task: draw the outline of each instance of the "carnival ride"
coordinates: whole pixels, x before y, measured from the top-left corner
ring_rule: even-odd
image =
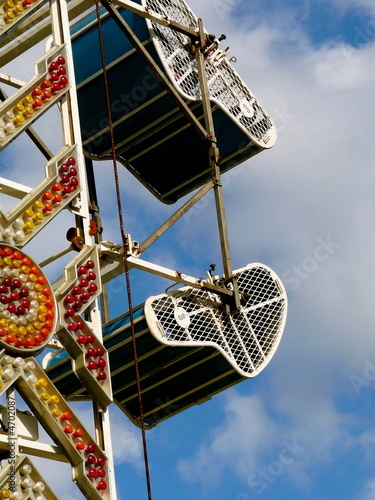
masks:
[[[233,68],[218,39],[205,31],[201,22],[183,0],[124,0],[93,2],[54,0],[0,0],[0,59],[2,67],[47,39],[45,52],[35,63],[35,73],[27,83],[2,72],[0,81],[17,90],[9,97],[1,89],[0,122],[0,150],[5,154],[9,145],[21,135],[27,134],[46,159],[43,180],[33,189],[6,177],[0,177],[1,192],[15,200],[10,209],[0,215],[0,394],[6,394],[5,418],[1,422],[0,447],[3,466],[0,472],[0,498],[50,500],[56,497],[26,454],[71,463],[73,479],[86,499],[116,500],[116,493],[108,408],[113,402],[142,430],[144,447],[146,429],[262,371],[274,355],[283,333],[288,303],[283,283],[267,265],[255,263],[233,272],[227,231],[221,175],[245,160],[273,146],[277,135],[271,119]],[[214,192],[224,274],[195,278],[139,258],[142,254],[210,190]],[[125,233],[118,182],[117,159],[160,201],[171,205],[185,195],[191,196],[141,244]],[[92,160],[113,160],[121,238],[120,243],[105,241],[101,227]],[[64,210],[74,215],[74,227],[64,228],[70,245],[41,262],[23,249],[31,240],[49,232],[48,223]],[[165,278],[184,287],[145,299],[137,308],[132,306],[129,273],[133,268]],[[31,126],[43,115],[57,109],[61,116],[62,148],[53,154]],[[117,318],[110,318],[106,290],[108,282],[125,274],[130,309]],[[17,412],[18,394],[25,401],[38,423],[46,430],[55,445],[37,442],[34,431],[26,437],[21,412]],[[96,435],[94,439],[73,411],[74,400],[92,400]],[[70,253],[75,254],[52,285],[43,268]],[[43,353],[42,367],[36,357]]]

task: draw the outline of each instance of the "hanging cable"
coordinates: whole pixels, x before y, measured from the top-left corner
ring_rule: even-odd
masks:
[[[107,74],[102,27],[100,13],[99,0],[95,0],[101,56],[107,109],[111,144],[111,153],[113,164],[119,221],[123,248],[123,258],[126,281],[127,294],[129,309],[129,315],[131,330],[137,388],[142,435],[145,470],[148,496],[148,500],[152,500],[150,475],[149,468],[147,446],[141,389],[139,368],[133,311],[128,261],[127,258],[127,251],[128,243],[124,228],[124,224],[120,189],[115,145],[113,127],[109,89]]]

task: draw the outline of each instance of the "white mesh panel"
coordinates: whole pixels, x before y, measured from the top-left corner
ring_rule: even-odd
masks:
[[[224,52],[220,48],[211,52],[206,59],[206,68],[210,98],[218,102],[222,108],[238,122],[252,137],[259,141],[263,139],[266,144],[269,139],[268,134],[272,126],[272,122],[249,89],[238,75],[226,57]],[[192,100],[200,100],[200,93],[197,68],[195,58],[190,49],[190,40],[186,36],[159,24],[147,21],[153,32],[153,40],[161,58],[165,65],[172,80],[183,95]],[[183,25],[198,30],[197,18],[183,0],[142,0],[142,4],[150,9]],[[252,109],[252,113],[244,113],[243,102]]]
[[[173,345],[197,345],[195,346],[213,345],[220,350],[240,373],[247,377],[254,377],[266,366],[276,350],[284,329],[287,311],[287,298],[283,285],[272,270],[261,264],[253,264],[234,273],[237,278],[240,293],[243,294],[243,305],[240,310],[228,315],[224,312],[219,296],[209,292],[187,288],[148,299],[145,309],[150,331],[163,343]],[[176,311],[181,312],[184,317],[182,321],[176,320]]]

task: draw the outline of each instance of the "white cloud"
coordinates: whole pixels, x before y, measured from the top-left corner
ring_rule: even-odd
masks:
[[[249,490],[255,487],[257,479],[262,478],[262,471],[272,471],[276,463],[283,468],[283,474],[299,488],[308,488],[311,484],[309,473],[310,468],[322,466],[333,458],[337,446],[348,446],[348,437],[344,428],[345,419],[327,400],[323,401],[317,392],[316,397],[313,396],[308,407],[302,399],[300,403],[302,416],[292,414],[295,403],[284,413],[280,406],[275,409],[270,392],[261,396],[242,396],[231,390],[225,397],[224,413],[225,418],[222,424],[211,430],[204,442],[191,457],[182,459],[178,462],[178,470],[186,482],[192,483],[196,482],[201,484],[207,492],[212,491],[219,487],[228,474],[235,474]],[[290,392],[295,391],[295,387],[290,387]],[[275,410],[279,418],[273,417]],[[306,394],[310,394],[309,387]]]
[[[211,484],[218,484],[223,476],[226,469],[230,469],[242,478],[246,478],[255,467],[260,456],[264,456],[266,452],[277,437],[277,430],[258,397],[253,396],[241,397],[233,392],[228,396],[225,408],[225,422],[216,429],[212,429],[205,443],[200,446],[197,452],[193,457],[180,460],[177,468],[187,482],[203,482],[206,487]]]

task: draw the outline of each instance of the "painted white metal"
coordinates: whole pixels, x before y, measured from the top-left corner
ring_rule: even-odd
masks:
[[[272,121],[243,81],[234,69],[224,50],[220,48],[219,43],[215,40],[205,53],[205,66],[207,77],[210,100],[219,104],[222,109],[233,119],[237,122],[239,127],[250,136],[253,141],[263,148],[270,148],[274,145],[277,136],[276,129]],[[187,100],[201,100],[199,79],[195,56],[189,48],[191,43],[188,37],[174,30],[147,19],[148,25],[157,51],[173,84]],[[171,20],[198,31],[198,19],[186,3],[182,0],[142,0],[142,5],[161,15],[166,16]]]
[[[42,37],[52,30],[53,52],[63,46],[69,77],[69,87],[61,101],[60,107],[61,117],[61,130],[64,146],[75,148],[77,162],[76,166],[80,175],[81,192],[79,202],[74,205],[74,213],[78,216],[77,220],[82,224],[82,236],[85,244],[89,246],[93,243],[90,233],[90,226],[89,199],[84,157],[83,157],[76,90],[71,45],[68,9],[66,0],[50,0],[50,5],[48,9],[44,9],[43,18],[48,14],[49,18],[44,24]],[[117,500],[113,458],[113,453],[108,413],[104,413],[103,417],[95,419],[96,425],[100,427],[96,429],[97,435],[101,437],[101,447],[105,450],[108,467],[108,475],[106,480],[109,484],[110,500]],[[32,443],[19,438],[20,451],[57,460],[64,460],[58,448],[46,445],[38,442]],[[34,38],[33,23],[30,22],[21,40],[17,40],[11,47],[7,46],[5,52],[15,57],[28,48],[33,46],[38,37]],[[28,187],[1,178],[0,183],[4,193],[21,199],[31,191]],[[90,312],[90,325],[98,339],[102,338],[100,313],[97,301],[96,300]],[[92,5],[92,1],[85,3],[76,1],[73,5],[78,14]],[[1,75],[3,81],[16,87],[23,83],[7,75]],[[0,435],[0,449],[4,446]],[[66,254],[66,249],[56,255]],[[19,31],[22,31],[22,23],[19,23]],[[7,44],[6,38],[1,45],[3,46]],[[15,38],[10,34],[9,41]],[[12,31],[17,32],[18,26]],[[13,397],[13,393],[8,396]]]
[[[145,315],[150,331],[160,343],[170,346],[186,346],[197,347],[212,346],[219,350],[227,360],[243,377],[252,378],[256,376],[265,368],[272,358],[280,342],[284,329],[287,313],[287,296],[282,282],[273,270],[262,264],[254,263],[233,273],[237,279],[239,292],[243,295],[243,303],[240,309],[229,314],[224,311],[222,301],[217,294],[189,287],[150,298],[145,302]]]

